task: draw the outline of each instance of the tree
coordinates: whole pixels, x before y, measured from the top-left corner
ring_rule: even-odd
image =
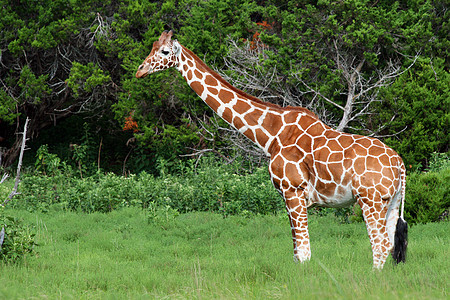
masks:
[[[374,125],[378,126],[387,122],[393,115],[397,117],[383,130],[383,134],[390,136],[385,142],[394,147],[402,156],[407,167],[414,170],[428,167],[430,158],[433,152],[444,153],[449,153],[450,136],[449,132],[450,124],[450,75],[445,68],[443,59],[436,58],[432,60],[421,58],[416,65],[402,75],[388,88],[382,90],[381,95],[385,101],[378,104],[377,108],[381,113],[374,118]],[[395,133],[401,131],[400,135]]]
[[[22,3],[18,1],[1,1],[0,36],[0,47],[2,51],[0,58],[0,104],[0,132],[3,137],[3,143],[7,148],[3,165],[8,167],[16,159],[20,148],[20,139],[14,136],[18,123],[26,116],[32,119],[29,125],[30,137],[36,137],[41,130],[74,113],[87,112],[92,115],[98,114],[99,110],[104,110],[108,100],[114,97],[111,91],[115,86],[107,69],[102,64],[100,55],[95,46],[95,41],[107,36],[111,20],[104,20],[100,13],[93,13],[91,9],[101,11],[101,7],[94,7],[77,3],[58,0]]]
[[[219,137],[211,119],[213,112],[200,102],[181,76],[174,69],[157,74],[153,74],[144,81],[138,81],[133,78],[126,78],[122,81],[124,92],[120,94],[119,100],[113,107],[117,120],[126,120],[131,114],[139,127],[138,131],[134,133],[132,158],[140,161],[138,168],[156,166],[162,161],[169,167],[175,167],[177,159],[189,153],[194,149],[217,151],[223,141]],[[223,61],[222,57],[226,54],[227,48],[225,41],[228,35],[240,37],[246,33],[247,27],[250,23],[252,12],[257,9],[255,4],[244,1],[213,1],[199,2],[191,1],[181,2],[169,1],[161,5],[159,12],[155,15],[155,19],[165,21],[167,29],[175,29],[176,37],[182,44],[195,52],[211,64],[222,65]],[[139,64],[152,48],[152,44],[160,35],[164,28],[163,23],[155,25],[148,24],[148,30],[141,39],[140,54],[131,57],[128,72],[134,75]],[[207,135],[213,130],[212,137]]]
[[[341,105],[337,100],[331,99],[324,95],[316,88],[311,87],[309,83],[302,79],[300,74],[293,71],[291,80],[283,80],[283,74],[277,71],[276,66],[265,68],[264,60],[269,58],[265,53],[266,46],[260,42],[254,43],[247,43],[240,46],[234,41],[230,41],[230,51],[226,58],[226,69],[222,72],[224,77],[235,85],[267,101],[277,102],[283,106],[301,106],[306,107],[313,111],[322,119],[328,120],[328,123],[334,123],[337,130],[342,131],[347,128],[352,129],[350,122],[358,121],[364,126],[365,115],[370,113],[370,109],[373,104],[380,101],[378,94],[380,89],[393,83],[397,77],[414,65],[417,55],[404,71],[400,66],[400,62],[390,63],[382,70],[375,70],[376,76],[366,78],[368,74],[363,74],[362,69],[365,63],[365,58],[355,65],[356,56],[350,59],[341,54],[337,45],[335,43],[335,55],[333,59],[336,68],[335,72],[340,74],[344,83],[341,93],[346,98],[345,103]],[[326,110],[324,104],[330,104],[340,110],[340,114],[336,117]],[[306,102],[308,93],[313,94],[312,100]],[[378,128],[374,133],[380,132],[382,128]],[[362,128],[372,131],[366,127]]]
[[[414,66],[417,59],[423,59],[433,51],[428,42],[432,40],[438,45],[446,45],[446,40],[442,33],[443,24],[431,26],[434,15],[442,19],[446,13],[439,10],[441,3],[419,5],[413,2],[408,5],[397,3],[392,4],[382,2],[372,6],[370,1],[359,0],[341,2],[321,1],[317,4],[301,4],[290,2],[268,7],[264,15],[266,20],[255,24],[253,38],[242,43],[234,40],[229,41],[230,51],[225,59],[226,65],[221,72],[227,80],[248,92],[261,98],[281,105],[303,106],[313,111],[325,122],[339,130],[347,130],[377,137],[400,135],[408,126],[398,126],[403,115],[382,105],[386,102],[386,91],[396,88],[393,84],[412,70],[417,70]],[[384,117],[382,122],[375,122],[380,108]],[[441,147],[427,147],[428,150],[447,151]],[[440,76],[444,85],[449,83],[447,76]],[[430,125],[432,129],[441,132],[440,125]],[[425,94],[431,97],[432,93],[429,89]],[[430,77],[422,83],[427,85]],[[447,93],[443,91],[445,99]],[[438,103],[443,104],[442,99]],[[396,143],[390,143],[395,147]]]
[[[17,136],[19,124],[30,116],[30,147],[37,148],[45,138],[50,150],[58,144],[81,143],[69,139],[68,134],[82,136],[85,122],[95,138],[96,148],[102,140],[102,151],[109,153],[115,164],[136,171],[155,168],[159,161],[173,161],[181,155],[211,151],[224,157],[233,156],[237,148],[248,146],[226,138],[230,131],[194,94],[175,71],[155,74],[144,81],[134,80],[135,70],[164,29],[174,29],[178,40],[238,86],[262,99],[284,105],[301,105],[311,109],[331,126],[366,134],[377,132],[386,135],[397,134],[389,129],[404,130],[397,122],[403,117],[388,105],[379,105],[397,78],[406,79],[415,66],[405,72],[420,52],[419,60],[431,58],[433,68],[439,65],[448,70],[449,33],[448,8],[445,1],[416,1],[400,2],[359,0],[343,1],[256,1],[246,0],[224,1],[96,1],[34,1],[0,0],[0,157],[2,166],[10,165],[17,158],[20,140]],[[58,139],[45,137],[51,132],[59,132]],[[444,58],[442,63],[434,62],[437,57]],[[405,135],[400,134],[395,136],[401,141]],[[128,131],[127,122],[134,124]],[[428,84],[424,76],[420,82]]]

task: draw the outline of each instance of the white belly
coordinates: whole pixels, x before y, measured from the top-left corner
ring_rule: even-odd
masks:
[[[344,187],[343,186],[339,186],[333,196],[327,196],[318,192],[311,184],[308,188],[307,197],[307,201],[308,207],[314,206],[318,206],[336,208],[347,207],[355,203],[356,200],[352,192],[351,184],[347,184],[349,185]]]

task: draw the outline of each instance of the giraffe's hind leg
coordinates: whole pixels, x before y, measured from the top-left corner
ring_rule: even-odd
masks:
[[[373,259],[373,268],[382,269],[393,246],[389,238],[386,221],[386,216],[389,201],[384,200],[380,197],[376,195],[376,191],[373,189],[369,195],[358,195],[357,199],[360,206],[361,206],[368,233],[372,247]]]

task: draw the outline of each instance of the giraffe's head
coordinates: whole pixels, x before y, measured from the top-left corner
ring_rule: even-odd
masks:
[[[139,67],[135,77],[140,78],[147,76],[152,73],[170,68],[178,65],[178,57],[181,51],[181,46],[177,40],[171,40],[173,33],[172,31],[164,31],[161,35],[158,41],[153,42],[153,48],[148,56]]]

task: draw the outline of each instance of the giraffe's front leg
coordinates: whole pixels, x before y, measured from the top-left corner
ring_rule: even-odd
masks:
[[[302,262],[306,261],[310,259],[311,255],[309,236],[308,230],[307,209],[305,197],[303,190],[292,190],[283,193],[290,222],[293,240],[294,250],[294,260]]]

